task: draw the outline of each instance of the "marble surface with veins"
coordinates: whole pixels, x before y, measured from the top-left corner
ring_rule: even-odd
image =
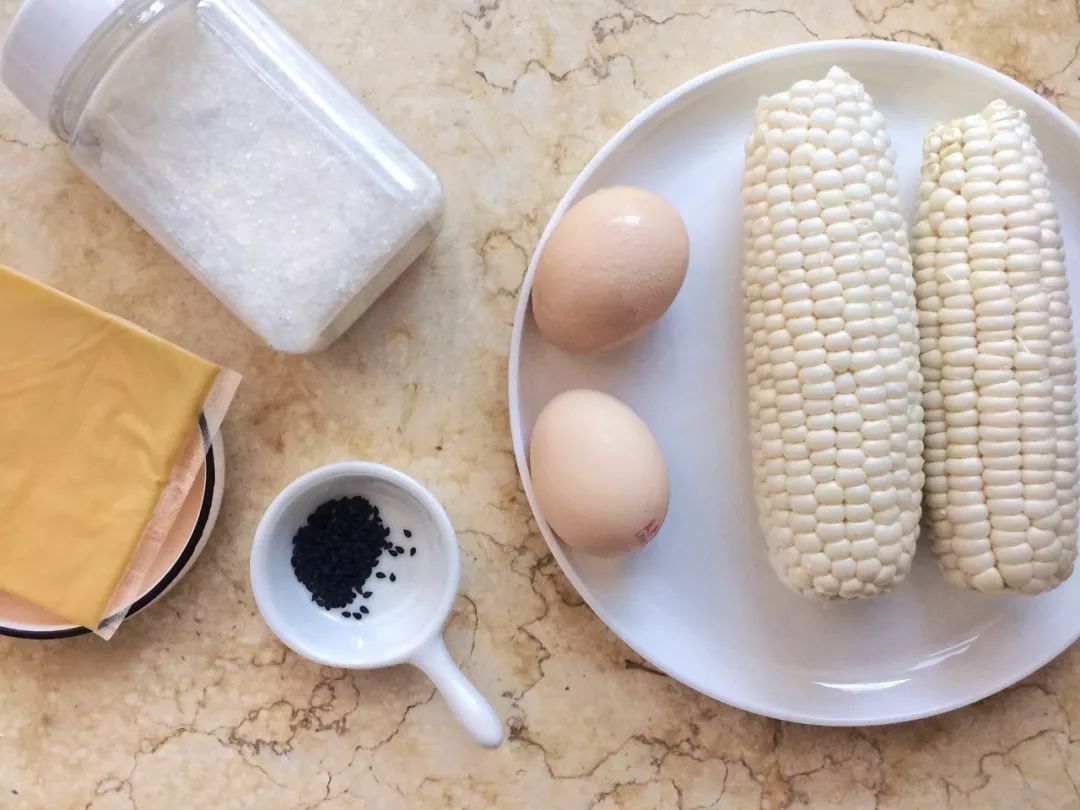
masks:
[[[558,199],[593,152],[646,103],[702,71],[753,51],[817,38],[878,37],[948,49],[1001,69],[1080,118],[1080,2],[1062,0],[266,0],[267,4],[313,52],[441,173],[448,193],[446,225],[433,248],[345,338],[317,357],[290,357],[267,350],[67,161],[62,147],[5,93],[0,94],[0,260],[242,372],[246,381],[224,428],[228,450],[226,496],[214,539],[193,571],[164,601],[128,623],[108,645],[92,637],[44,644],[0,639],[0,808],[119,810],[177,807],[345,808],[557,808],[561,810],[752,808],[951,808],[955,810],[1080,807],[1080,653],[1075,648],[1013,689],[947,716],[897,727],[826,731],[764,719],[721,705],[655,672],[608,631],[563,578],[540,537],[519,487],[507,426],[506,361],[515,300],[532,248]],[[427,680],[412,670],[345,672],[319,667],[282,650],[258,616],[246,577],[255,522],[278,489],[312,466],[353,457],[382,460],[429,483],[461,531],[465,575],[448,636],[451,652],[509,722],[509,741],[493,752],[469,745]],[[18,3],[0,0],[0,29],[6,29]]]

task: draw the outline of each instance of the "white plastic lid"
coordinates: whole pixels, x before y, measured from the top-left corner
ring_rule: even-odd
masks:
[[[50,124],[51,107],[60,82],[78,52],[94,33],[123,4],[125,0],[25,0],[16,15],[0,54],[0,78],[18,100],[46,124]]]

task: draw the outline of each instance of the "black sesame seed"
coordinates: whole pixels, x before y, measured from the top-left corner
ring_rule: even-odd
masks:
[[[352,613],[347,611],[342,612],[342,616],[346,618],[350,618],[352,615]]]
[[[384,579],[386,576],[386,574],[382,572],[378,572],[374,575],[379,579]]]
[[[407,529],[403,531],[403,533],[406,538],[410,538],[412,537],[412,533],[411,531]]]
[[[373,595],[371,591],[364,591],[362,595],[365,599],[369,598]]]
[[[411,547],[409,552],[410,556],[415,556],[417,552],[417,550],[415,547]]]
[[[327,501],[315,509],[294,536],[291,563],[297,578],[311,593],[313,602],[323,609],[345,608],[362,590],[364,583],[377,565],[390,531],[381,520],[378,509],[363,497],[355,496]]]
[[[390,583],[391,582],[395,582],[396,580],[396,575],[392,572],[389,576]]]
[[[361,614],[365,614],[365,615],[369,613],[369,609],[368,608],[364,606],[360,606],[359,610]]]
[[[404,552],[404,548],[400,546],[395,546],[395,549],[394,549],[397,554],[403,554]]]

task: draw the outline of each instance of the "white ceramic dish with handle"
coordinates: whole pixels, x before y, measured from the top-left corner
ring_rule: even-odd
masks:
[[[254,595],[265,621],[281,641],[296,653],[321,664],[341,668],[364,669],[410,664],[422,670],[432,679],[465,729],[479,744],[493,748],[503,740],[503,725],[492,707],[452,661],[441,635],[459,587],[461,562],[456,533],[443,507],[427,489],[405,474],[380,464],[356,461],[333,464],[312,471],[287,486],[270,505],[258,526],[251,554],[250,572]],[[380,557],[379,569],[401,568],[395,582],[370,576],[364,586],[373,595],[363,603],[371,609],[361,622],[315,605],[307,588],[297,578],[291,566],[294,535],[316,508],[332,499],[362,495],[376,507],[392,533],[408,529],[412,537],[397,542],[417,548],[416,556]]]
[[[924,541],[909,580],[889,597],[858,603],[818,604],[795,595],[782,586],[768,565],[752,499],[742,327],[741,184],[745,142],[758,96],[786,89],[799,78],[819,78],[836,63],[865,84],[883,113],[896,150],[902,201],[910,224],[919,180],[921,141],[931,123],[975,112],[998,96],[1026,110],[1052,172],[1052,186],[1063,223],[1074,303],[1080,287],[1080,128],[1037,94],[1001,74],[967,59],[932,50],[889,42],[854,40],[791,46],[746,57],[697,78],[657,102],[619,132],[582,172],[557,208],[537,251],[570,205],[595,189],[618,184],[640,185],[661,193],[680,210],[692,239],[688,281],[669,313],[643,337],[622,350],[582,359],[565,355],[541,340],[527,308],[537,256],[522,287],[511,350],[510,407],[514,447],[526,491],[536,512],[526,459],[530,432],[539,410],[555,393],[575,387],[597,387],[626,401],[651,425],[669,463],[672,492],[671,512],[658,538],[640,554],[616,561],[586,557],[561,545],[537,510],[538,524],[564,572],[597,614],[627,643],[655,666],[707,695],[760,714],[799,722],[832,725],[871,725],[909,720],[955,709],[1006,688],[1053,658],[1080,636],[1080,574],[1050,594],[1034,598],[982,596],[946,585]]]

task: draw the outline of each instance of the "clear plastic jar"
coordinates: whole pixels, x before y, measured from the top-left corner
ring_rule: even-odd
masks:
[[[19,12],[3,49],[3,82],[68,145],[71,159],[271,347],[288,352],[310,352],[326,346],[352,324],[433,239],[441,215],[442,195],[437,175],[357,101],[254,0],[27,0]]]

